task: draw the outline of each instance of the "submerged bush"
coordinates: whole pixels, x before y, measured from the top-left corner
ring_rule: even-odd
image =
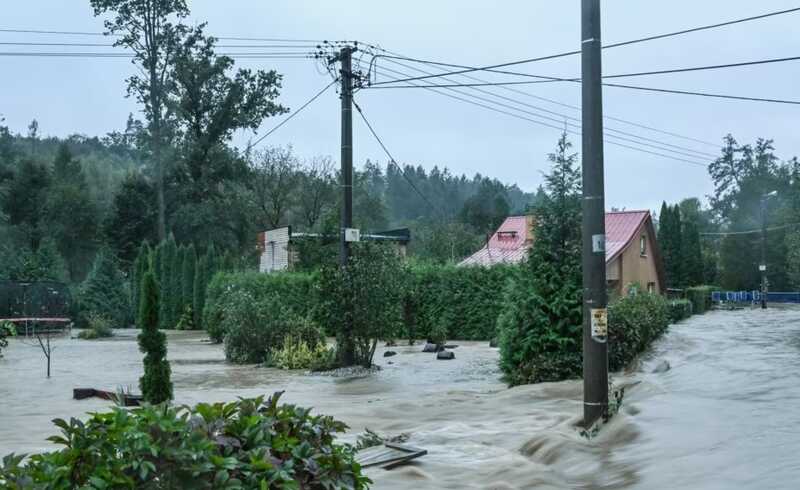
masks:
[[[682,299],[680,300],[672,300],[668,302],[668,315],[671,323],[676,323],[692,316],[693,312],[693,304],[690,300]]]
[[[4,321],[0,321],[0,357],[2,357],[2,351],[8,346],[8,342],[7,338],[11,337],[16,335],[16,329],[13,323],[8,321],[2,320]]]
[[[295,314],[283,304],[280,297],[269,295],[263,298],[257,298],[248,292],[238,291],[228,296],[228,303],[224,306],[220,328],[225,332],[223,341],[226,358],[230,361],[238,363],[256,363],[264,361],[270,350],[282,347],[287,336],[292,336],[309,345],[317,346],[324,339],[317,325],[306,318]]]
[[[315,371],[319,371],[331,369],[335,366],[335,349],[328,347],[324,341],[320,342],[315,345],[310,345],[306,342],[291,335],[284,338],[283,347],[271,349],[265,360],[265,365],[287,370],[308,369]]]
[[[669,314],[667,301],[664,297],[654,294],[638,294],[622,298],[609,306],[608,314],[609,344],[608,353],[609,367],[611,371],[621,370],[637,356],[644,351],[659,337],[665,332],[669,324]]]
[[[316,282],[316,276],[311,274],[287,273],[266,274],[262,273],[249,272],[247,273],[219,273],[214,276],[209,285],[205,294],[203,315],[203,326],[207,331],[211,339],[216,342],[222,342],[226,332],[226,325],[232,324],[225,319],[226,313],[232,311],[229,307],[233,296],[243,293],[248,295],[256,302],[260,302],[268,297],[277,298],[282,307],[296,316],[308,316],[317,303],[312,293]]]
[[[280,392],[268,398],[243,399],[232,403],[200,404],[194,407],[147,406],[131,410],[116,408],[110,412],[92,414],[88,421],[55,419],[54,424],[61,429],[61,434],[48,439],[65,447],[56,451],[34,455],[23,463],[23,456],[7,455],[0,466],[0,487],[9,489],[136,488],[167,489],[189,488],[194,489],[366,489],[370,481],[362,473],[350,446],[335,444],[335,435],[348,429],[346,425],[327,416],[311,416],[310,410],[292,405],[278,405]]]
[[[113,333],[111,322],[106,316],[96,313],[89,313],[86,318],[87,324],[87,328],[78,335],[80,339],[94,339],[111,337]]]
[[[716,289],[711,286],[698,286],[694,287],[686,288],[686,298],[693,304],[693,314],[702,314],[711,309],[712,304],[711,297],[711,293]]]

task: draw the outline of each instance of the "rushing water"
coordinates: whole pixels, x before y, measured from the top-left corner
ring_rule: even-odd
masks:
[[[574,427],[581,414],[581,383],[573,381],[505,389],[496,367],[497,351],[484,343],[462,342],[453,361],[436,361],[432,355],[420,353],[420,346],[391,348],[399,354],[385,359],[381,348],[375,357],[382,371],[358,377],[338,378],[226,364],[220,347],[203,342],[200,333],[173,332],[168,336],[177,403],[224,400],[286,390],[285,399],[336,416],[351,425],[348,441],[366,427],[384,434],[409,433],[409,444],[428,449],[429,454],[415,463],[390,471],[368,470],[378,489],[473,488],[477,489],[584,488],[794,489],[800,487],[800,382],[796,379],[800,364],[800,309],[772,309],[709,313],[675,326],[630,372],[614,376],[615,384],[627,386],[622,412],[591,441],[582,438]],[[104,400],[71,400],[73,387],[113,388],[136,385],[142,369],[134,331],[121,331],[114,339],[95,341],[60,339],[54,342],[52,377],[45,380],[45,362],[39,347],[13,339],[0,362],[0,453],[36,451],[53,447],[43,440],[54,432],[51,418],[77,416],[109,406]],[[653,373],[653,367],[665,360],[672,366],[668,372]]]

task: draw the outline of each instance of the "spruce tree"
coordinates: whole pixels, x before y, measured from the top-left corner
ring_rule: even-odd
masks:
[[[500,366],[509,384],[514,385],[547,381],[556,381],[580,375],[581,362],[582,306],[581,296],[582,284],[580,256],[581,234],[580,172],[577,168],[577,155],[569,153],[570,144],[562,134],[557,152],[549,156],[552,166],[551,174],[545,176],[547,194],[533,210],[536,240],[517,278],[507,291],[502,312],[497,321],[500,338]]]
[[[176,322],[175,315],[175,297],[174,293],[175,289],[174,285],[175,279],[175,267],[177,260],[177,247],[173,236],[171,235],[163,244],[162,252],[160,255],[160,266],[161,270],[159,286],[159,324],[161,329],[169,329],[174,328]]]
[[[112,321],[112,325],[117,328],[128,327],[131,319],[130,296],[124,285],[124,278],[117,265],[116,258],[109,249],[101,249],[96,256],[92,269],[80,289],[80,303],[83,316],[92,313],[101,315]]]
[[[170,378],[171,370],[167,357],[166,335],[159,330],[159,288],[156,282],[154,273],[152,269],[144,275],[140,295],[140,304],[139,315],[141,332],[138,337],[140,351],[145,354],[143,361],[144,367],[144,373],[139,382],[143,397],[148,403],[157,404],[171,400],[173,396],[173,388]]]
[[[686,268],[684,264],[684,247],[682,231],[682,220],[679,206],[677,204],[672,207],[672,232],[673,234],[671,256],[673,257],[672,266],[672,274],[674,287],[681,288],[686,287],[686,276],[685,272]]]

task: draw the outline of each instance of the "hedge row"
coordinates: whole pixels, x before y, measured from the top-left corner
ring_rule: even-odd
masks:
[[[490,340],[496,337],[496,321],[503,307],[503,294],[507,283],[518,271],[518,267],[508,266],[496,266],[491,268],[424,265],[411,267],[410,304],[410,318],[407,314],[406,323],[413,322],[409,329],[419,338],[427,338],[439,327],[445,327],[448,339],[469,340]]]
[[[232,304],[239,302],[239,293],[247,293],[253,300],[251,308],[256,311],[265,299],[277,299],[285,312],[297,317],[309,317],[317,302],[314,292],[317,276],[313,274],[295,273],[266,274],[255,272],[246,272],[234,273],[216,273],[207,288],[203,316],[203,323],[211,339],[216,342],[221,342],[225,334],[225,310]],[[275,314],[275,312],[261,312],[266,315]]]
[[[678,300],[673,300],[668,302],[668,315],[671,323],[676,323],[692,316],[694,310],[693,303],[686,299],[682,299]]]
[[[609,347],[608,351],[609,369],[615,371],[623,369],[638,355],[643,352],[659,337],[666,331],[670,322],[668,302],[663,296],[654,294],[637,294],[622,298],[609,305],[608,309]]]
[[[496,335],[496,320],[503,306],[503,291],[507,282],[518,269],[510,266],[498,266],[491,268],[420,265],[409,266],[405,279],[403,318],[405,332],[398,332],[398,337],[428,338],[438,329],[445,328],[448,339],[469,340],[492,340]],[[239,292],[247,292],[254,299],[252,307],[258,308],[259,300],[266,297],[278,297],[283,307],[297,317],[310,317],[319,306],[318,275],[305,273],[290,273],[266,274],[252,272],[248,273],[220,273],[215,275],[208,287],[203,322],[212,340],[221,342],[225,334],[225,307],[234,302],[234,295]],[[328,330],[327,335],[335,334]]]
[[[693,314],[702,314],[711,309],[712,305],[711,294],[716,288],[712,286],[698,286],[694,287],[686,288],[686,298],[693,304]]]

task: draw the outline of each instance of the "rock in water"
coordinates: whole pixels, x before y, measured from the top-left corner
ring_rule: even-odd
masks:
[[[668,371],[672,368],[671,367],[667,360],[663,360],[653,369],[652,373],[663,373]]]
[[[439,352],[440,348],[439,345],[432,343],[426,343],[426,344],[423,349],[422,352],[429,353],[434,353]]]
[[[489,345],[490,348],[497,348],[498,346],[498,340],[495,338],[494,338],[490,340]]]
[[[388,357],[395,356],[397,353],[394,351],[385,351],[383,357]]]
[[[451,360],[455,359],[455,355],[453,352],[449,351],[443,351],[445,350],[438,352],[437,357],[438,360]]]

